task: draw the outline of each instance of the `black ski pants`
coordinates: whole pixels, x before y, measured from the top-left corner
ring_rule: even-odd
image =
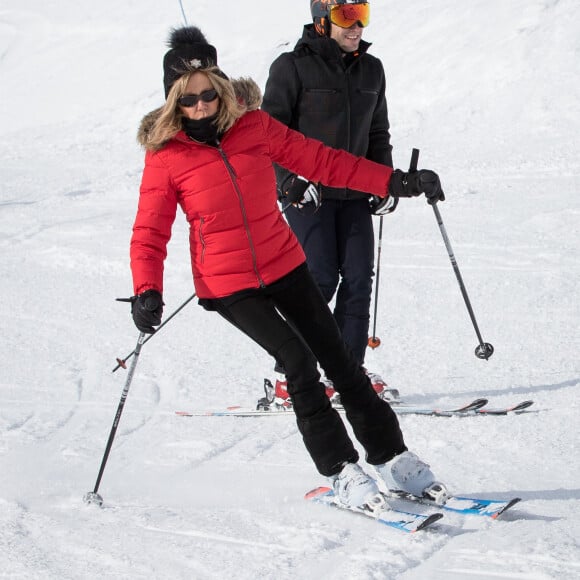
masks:
[[[284,366],[298,426],[306,447],[320,473],[328,477],[338,473],[345,462],[357,462],[359,456],[338,413],[331,405],[317,369],[317,361],[338,392],[355,436],[365,449],[367,462],[374,465],[383,463],[406,450],[397,417],[387,402],[378,397],[365,373],[349,349],[345,346],[338,327],[318,287],[304,264],[273,284],[260,289],[242,291],[225,298],[199,301],[205,308],[216,311],[255,341]]]

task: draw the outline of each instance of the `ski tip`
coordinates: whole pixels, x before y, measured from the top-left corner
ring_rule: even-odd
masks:
[[[430,526],[436,522],[443,518],[443,514],[438,512],[431,514],[427,517],[413,530],[410,532],[413,533],[423,530]]]
[[[186,417],[207,416],[215,416],[216,414],[215,412],[211,411],[198,412],[190,411],[182,411],[178,410],[174,412],[178,416]]]
[[[472,402],[471,406],[479,408],[484,406],[488,404],[489,400],[485,398],[480,398],[478,399],[477,399]]]
[[[305,494],[304,498],[308,500],[329,493],[331,490],[331,488],[326,486],[320,486],[313,489]]]
[[[512,500],[508,501],[508,503],[497,512],[491,516],[493,518],[491,519],[496,519],[501,515],[507,511],[509,509],[521,501],[521,498],[513,498]]]
[[[488,404],[489,400],[485,398],[478,398],[467,404],[461,407],[460,407],[446,411],[451,414],[450,416],[477,411],[484,407]]]

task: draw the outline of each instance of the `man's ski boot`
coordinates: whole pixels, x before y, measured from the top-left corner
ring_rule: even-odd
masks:
[[[340,395],[334,388],[333,382],[325,377],[321,379],[321,383],[324,385],[326,394],[330,401],[333,407],[341,407]]]
[[[365,372],[371,382],[372,387],[379,396],[379,397],[388,402],[398,402],[400,399],[400,395],[398,389],[390,388],[386,382],[379,374],[370,372],[365,368]]]
[[[277,379],[274,387],[269,379],[265,378],[264,381],[264,385],[265,397],[258,400],[257,406],[257,410],[269,411],[276,410],[288,410],[292,409],[292,403],[287,390],[287,382],[284,380]]]

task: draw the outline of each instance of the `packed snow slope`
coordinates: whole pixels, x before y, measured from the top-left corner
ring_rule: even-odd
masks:
[[[384,219],[377,333],[383,344],[367,356],[367,367],[382,374],[410,402],[453,406],[484,395],[497,405],[533,398],[533,412],[518,416],[456,419],[401,417],[407,445],[429,461],[437,475],[457,493],[524,500],[500,521],[448,516],[432,530],[410,536],[346,514],[306,504],[302,494],[323,482],[306,454],[293,419],[178,418],[173,411],[254,403],[273,367],[269,357],[214,314],[206,313],[194,300],[143,348],[100,488],[105,501],[102,509],[82,503],[83,493],[92,490],[128,371],[111,369],[135,347],[137,336],[127,305],[114,300],[132,294],[128,249],[143,161],[135,136],[140,117],[162,103],[162,58],[169,29],[184,22],[179,2],[34,0],[23,3],[0,0],[0,268],[2,305],[0,399],[0,576],[8,578],[337,579],[492,578],[531,579],[580,578],[579,350],[580,154],[580,3],[576,0],[430,0],[372,2],[372,21],[364,35],[385,65],[395,164],[407,168],[412,147],[421,148],[420,166],[439,171],[448,199],[439,207],[483,336],[496,350],[487,363],[473,356],[477,340],[431,208],[421,199],[403,200],[395,213]],[[294,45],[310,15],[306,0],[288,5],[251,0],[241,2],[184,1],[184,15],[218,47],[220,65],[232,77],[252,76],[263,89],[271,60]],[[180,215],[175,225],[165,272],[166,317],[193,294],[184,218]]]

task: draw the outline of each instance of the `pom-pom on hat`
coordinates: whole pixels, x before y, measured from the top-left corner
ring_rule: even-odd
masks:
[[[217,66],[217,52],[214,46],[210,45],[199,28],[192,26],[188,26],[172,30],[167,43],[170,49],[165,55],[163,61],[164,77],[163,81],[166,99],[172,86],[178,78],[189,71]]]

